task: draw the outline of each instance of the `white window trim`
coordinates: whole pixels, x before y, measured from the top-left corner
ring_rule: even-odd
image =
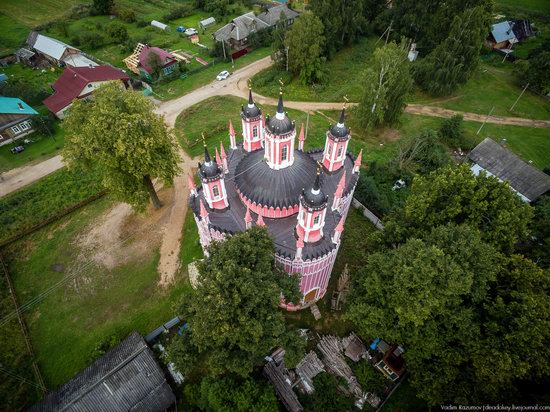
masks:
[[[220,197],[220,193],[217,185],[215,185],[212,187],[212,191],[215,199],[218,199]]]
[[[21,133],[21,129],[20,129],[19,125],[15,125],[11,127],[12,132],[16,134]]]
[[[284,145],[282,148],[281,152],[282,152],[281,156],[281,160],[283,161],[287,161],[288,155],[288,146]]]

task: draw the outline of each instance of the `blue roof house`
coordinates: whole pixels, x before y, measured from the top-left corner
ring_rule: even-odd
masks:
[[[39,114],[33,108],[19,98],[5,97],[0,96],[0,146],[7,144],[31,133],[34,131],[32,120],[32,118]]]

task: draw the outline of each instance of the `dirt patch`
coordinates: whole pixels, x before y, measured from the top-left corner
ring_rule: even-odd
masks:
[[[65,268],[65,265],[62,263],[53,263],[55,264],[51,265],[51,270],[55,272],[60,273],[64,272]]]
[[[129,262],[142,261],[151,257],[160,244],[163,229],[170,212],[170,205],[173,200],[173,189],[161,189],[159,193],[159,197],[165,206],[157,211],[150,205],[145,212],[141,214],[135,213],[129,204],[117,203],[111,209],[107,211],[92,224],[74,241],[80,250],[77,261],[82,262],[92,261],[100,267],[110,270]]]
[[[399,130],[391,128],[387,128],[381,136],[385,143],[386,142],[391,142],[399,140],[401,137]]]

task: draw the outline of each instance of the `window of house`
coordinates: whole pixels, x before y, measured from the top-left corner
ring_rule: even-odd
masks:
[[[29,122],[25,121],[26,122],[23,122],[19,125],[21,129],[22,130],[24,131],[30,129],[31,126],[30,126]]]
[[[219,190],[217,185],[215,185],[212,190],[213,190],[214,197],[217,198],[220,196]]]
[[[288,152],[288,146],[283,146],[282,151],[282,161],[286,161],[287,160]]]
[[[15,134],[20,133],[21,131],[21,130],[18,125],[14,125],[16,126],[11,127],[12,132]]]
[[[320,215],[317,215],[314,219],[314,225],[320,224],[319,223],[320,219]]]
[[[257,127],[254,127],[253,130],[253,136],[255,139],[258,135],[258,131]]]

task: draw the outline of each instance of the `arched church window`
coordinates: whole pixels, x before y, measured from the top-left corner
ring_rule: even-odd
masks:
[[[215,185],[212,190],[213,190],[214,197],[216,198],[220,196],[219,190],[217,185]]]
[[[288,146],[283,146],[282,151],[282,161],[286,161],[287,160],[288,152]]]
[[[328,146],[327,152],[329,156],[331,155],[332,151],[332,146],[330,143]]]
[[[258,130],[257,126],[254,126],[252,132],[253,132],[253,136],[255,139],[258,135]]]
[[[343,148],[341,145],[338,150],[338,159],[342,154]]]

